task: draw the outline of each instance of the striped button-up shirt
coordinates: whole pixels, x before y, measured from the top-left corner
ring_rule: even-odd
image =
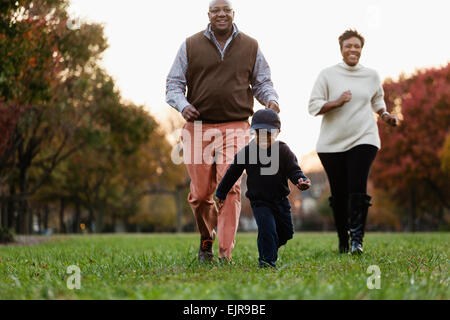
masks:
[[[187,83],[186,78],[186,71],[188,66],[186,46],[186,41],[184,41],[180,48],[167,78],[166,85],[166,102],[181,113],[186,106],[190,105],[185,96]],[[261,104],[265,105],[270,101],[274,101],[278,103],[278,96],[274,88],[271,79],[271,73],[270,68],[260,49],[258,49],[256,60],[252,75],[251,84],[253,95]],[[239,33],[237,26],[233,23],[233,33],[227,40],[223,50],[216,39],[214,33],[211,29],[210,23],[203,35],[214,42],[223,59],[226,50],[230,43]]]

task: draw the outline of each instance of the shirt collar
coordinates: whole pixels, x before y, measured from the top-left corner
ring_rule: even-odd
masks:
[[[349,66],[343,59],[338,65],[345,69],[349,71],[357,71],[363,68],[363,67],[359,62],[354,66]]]
[[[211,28],[211,24],[209,23],[205,31],[204,35],[209,39],[211,39],[214,35],[214,34]],[[235,23],[233,23],[233,31],[231,37],[234,39],[239,33],[240,32]]]

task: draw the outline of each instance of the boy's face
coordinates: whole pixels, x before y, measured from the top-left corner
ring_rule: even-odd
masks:
[[[269,147],[275,142],[280,130],[272,130],[258,129],[260,130],[256,130],[256,142],[259,146],[263,148],[267,148]]]

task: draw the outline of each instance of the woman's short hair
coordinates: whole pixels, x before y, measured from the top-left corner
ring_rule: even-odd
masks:
[[[361,48],[363,48],[365,40],[364,37],[355,30],[347,29],[343,34],[339,36],[339,42],[341,50],[342,50],[343,44],[344,41],[353,37],[357,37],[361,42]]]

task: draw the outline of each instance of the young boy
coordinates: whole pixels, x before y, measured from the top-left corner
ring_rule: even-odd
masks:
[[[246,195],[250,200],[252,209],[258,228],[258,237],[257,242],[259,254],[259,267],[276,267],[278,248],[288,242],[293,236],[294,230],[291,213],[291,207],[287,197],[290,192],[287,178],[301,190],[307,190],[311,185],[310,180],[306,178],[298,164],[296,157],[284,142],[276,141],[281,125],[280,120],[277,113],[269,109],[264,109],[256,112],[252,117],[251,129],[256,131],[256,138],[236,154],[234,160],[221,181],[216,192],[219,207],[223,206],[224,201],[231,188],[245,170],[247,174],[247,190]]]

